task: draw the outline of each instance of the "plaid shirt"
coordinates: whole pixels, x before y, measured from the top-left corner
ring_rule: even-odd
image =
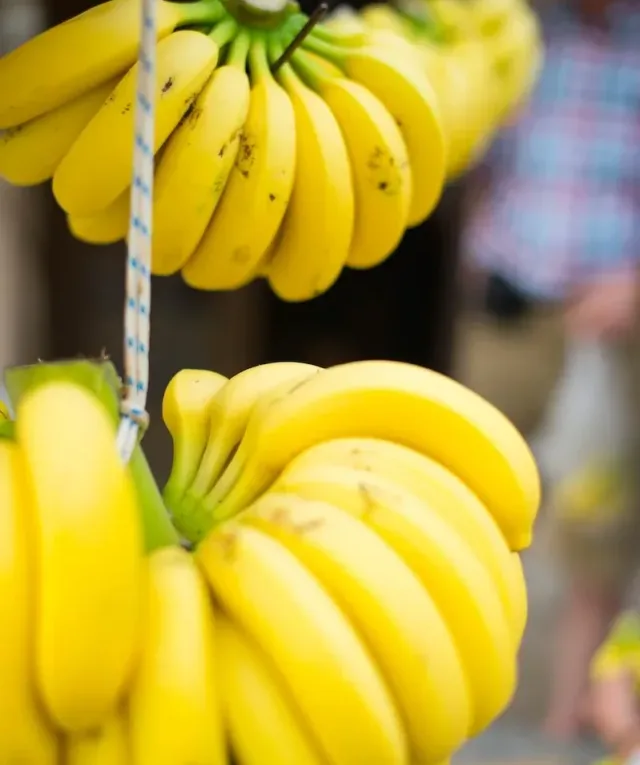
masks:
[[[486,158],[491,179],[487,190],[469,218],[463,238],[464,247],[472,261],[482,269],[497,272],[529,294],[545,299],[561,298],[569,285],[596,278],[604,271],[631,268],[640,261],[640,0],[627,0],[611,7],[611,26],[606,32],[586,27],[565,5],[555,4],[549,18],[543,20],[547,48],[545,65],[533,96],[518,121],[499,137]]]

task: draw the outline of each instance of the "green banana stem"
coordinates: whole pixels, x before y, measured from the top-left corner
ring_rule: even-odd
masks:
[[[207,27],[219,20],[225,15],[225,10],[220,0],[196,0],[196,1],[179,4],[180,12],[182,17],[178,26],[203,26]]]
[[[236,67],[244,71],[246,67],[248,55],[251,43],[251,36],[246,30],[242,30],[237,36],[230,45],[226,55],[225,64]]]
[[[344,47],[336,44],[327,42],[311,35],[302,42],[301,47],[310,51],[330,61],[339,67],[348,55],[349,51],[344,49]]]
[[[232,18],[228,17],[215,26],[213,30],[209,33],[209,37],[217,44],[218,48],[222,48],[234,38],[238,30],[237,22]]]
[[[16,411],[20,400],[26,393],[43,384],[55,381],[71,382],[92,393],[108,413],[114,424],[114,438],[119,418],[119,394],[121,383],[114,366],[108,359],[92,360],[71,360],[8,368],[5,372],[5,385],[12,405]],[[141,446],[137,445],[128,466],[136,489],[146,551],[180,543],[180,538],[173,526]]]
[[[293,54],[291,58],[292,66],[295,71],[309,87],[317,91],[321,90],[322,84],[333,76],[324,72],[321,66],[315,61],[303,50],[298,49]]]

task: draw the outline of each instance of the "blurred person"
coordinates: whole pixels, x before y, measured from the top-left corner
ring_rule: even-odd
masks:
[[[621,347],[626,373],[640,360],[640,341],[635,330],[640,256],[640,3],[633,0],[577,0],[545,3],[542,13],[547,58],[532,98],[500,136],[476,174],[463,240],[466,261],[465,306],[456,332],[456,377],[499,407],[527,437],[533,434],[562,372],[566,343],[595,338]],[[548,735],[567,741],[579,734],[588,684],[588,663],[620,606],[620,596],[639,557],[638,521],[632,529],[626,524],[590,543],[598,555],[575,554],[581,548],[568,537],[561,548],[569,576],[569,598],[559,623],[551,676],[551,695],[544,727]],[[633,405],[640,408],[640,386],[636,387]],[[638,499],[634,498],[634,518],[640,519]]]

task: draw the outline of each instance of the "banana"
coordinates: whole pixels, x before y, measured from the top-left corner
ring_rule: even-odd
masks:
[[[488,43],[489,53],[497,83],[495,88],[496,98],[497,121],[504,121],[512,110],[527,99],[537,80],[541,68],[543,53],[543,45],[537,20],[533,12],[525,8],[514,13],[500,33],[495,35]]]
[[[221,607],[260,647],[278,669],[301,717],[329,762],[357,765],[404,765],[407,761],[407,746],[399,717],[383,680],[361,641],[334,601],[318,582],[283,545],[257,529],[238,524],[229,524],[222,529],[211,532],[197,550],[197,558]]]
[[[353,514],[380,534],[412,570],[430,595],[448,627],[460,657],[471,696],[471,726],[463,732],[474,736],[487,727],[511,700],[516,680],[516,651],[504,610],[488,573],[477,559],[472,548],[452,530],[433,509],[401,486],[376,475],[347,468],[320,467],[307,479],[293,475],[290,484],[286,472],[270,491],[277,493],[292,492],[305,499],[332,503]],[[429,752],[426,760],[434,761],[447,755],[447,747],[443,741],[436,754]],[[449,700],[452,705],[445,714],[451,715],[461,704],[458,694]],[[443,731],[443,722],[429,731],[433,745],[437,746],[434,730]],[[461,721],[452,719],[449,724],[459,726]]]
[[[207,443],[210,423],[209,414],[209,404],[223,386],[228,382],[228,378],[212,371],[183,369],[174,376],[165,390],[162,403],[162,416],[173,442],[173,460],[170,475],[163,491],[164,500],[172,511],[193,479]]]
[[[184,502],[178,503],[175,509],[176,521],[189,539],[195,541],[201,540],[212,524],[213,520],[210,504],[204,500],[211,491],[227,463],[242,439],[251,413],[257,404],[270,396],[284,385],[289,388],[321,370],[317,366],[295,362],[275,362],[256,366],[239,373],[218,390],[208,404],[206,431],[203,435],[204,444],[199,450],[201,458],[192,457],[190,464],[195,472],[189,486],[185,486],[186,494]]]
[[[395,441],[435,459],[464,481],[488,508],[501,529],[511,549],[518,551],[530,545],[533,524],[540,502],[540,480],[534,459],[523,438],[505,416],[481,397],[450,378],[428,369],[399,362],[385,361],[361,361],[335,366],[305,380],[250,420],[243,440],[217,485],[215,516],[219,521],[243,509],[265,489],[297,454],[324,440],[343,437],[372,437]]]
[[[125,714],[120,710],[114,713],[97,729],[82,733],[69,736],[65,744],[64,761],[65,765],[130,765],[131,760],[130,755]]]
[[[181,271],[186,284],[199,289],[218,290],[235,289],[248,283],[256,276],[261,261],[275,237],[287,209],[294,179],[296,140],[295,122],[292,105],[286,93],[274,80],[269,69],[265,38],[256,35],[249,54],[252,85],[249,112],[241,137],[238,155],[217,209],[197,249]]]
[[[134,486],[117,452],[113,424],[99,403],[81,388],[67,383],[49,383],[34,389],[21,400],[17,416],[17,436],[23,450],[34,495],[35,518],[33,527],[38,558],[34,595],[36,618],[34,643],[36,683],[44,705],[54,722],[66,732],[78,732],[99,726],[115,708],[132,671],[138,648],[143,568],[142,538]]]
[[[0,59],[0,129],[14,127],[38,117],[78,97],[127,70],[137,58],[140,35],[140,0],[112,0],[94,7],[62,24],[56,26],[29,40]],[[213,22],[221,11],[217,2],[174,3],[157,0],[157,34],[159,39],[164,38],[179,26]],[[106,147],[98,143],[95,149],[99,153]]]
[[[68,102],[28,122],[10,129],[0,134],[0,177],[15,185],[24,186],[35,185],[51,179],[61,161],[84,128],[104,103],[117,84],[118,79],[113,79]]]
[[[523,615],[526,611],[526,596],[518,582],[517,554],[510,552],[497,525],[487,509],[470,489],[456,476],[437,462],[413,450],[396,443],[379,439],[345,438],[320,442],[298,455],[286,468],[280,480],[294,488],[299,481],[318,481],[318,468],[324,466],[352,468],[373,473],[403,486],[432,508],[473,550],[478,559],[490,574],[510,623],[514,645],[518,645],[522,637]]]
[[[292,57],[293,67],[327,103],[341,127],[351,164],[353,176],[355,203],[354,230],[347,265],[362,268],[375,266],[385,260],[397,247],[407,225],[412,194],[412,179],[407,150],[398,127],[384,105],[366,88],[343,77],[333,77],[306,55],[305,51],[298,50]]]
[[[323,757],[280,678],[276,667],[270,665],[268,658],[255,643],[232,622],[224,616],[218,616],[218,641],[222,680],[223,711],[232,750],[236,756],[236,761],[242,765],[291,765],[325,765],[327,760]]]
[[[317,53],[324,52],[327,57],[343,67],[348,77],[362,84],[378,98],[389,111],[399,128],[407,148],[412,179],[412,193],[407,225],[414,226],[426,219],[438,203],[444,187],[446,168],[446,153],[442,118],[439,112],[437,98],[427,78],[415,63],[409,43],[405,45],[406,55],[401,55],[397,47],[391,50],[387,44],[368,47],[362,49],[333,46],[307,37],[306,45]],[[359,265],[356,255],[352,255],[349,265]],[[366,267],[368,260],[365,253],[362,265]]]
[[[446,624],[428,592],[410,568],[372,529],[340,508],[324,502],[307,501],[291,494],[279,494],[277,484],[273,492],[263,496],[243,514],[243,522],[250,523],[281,542],[320,581],[358,630],[380,668],[396,701],[406,728],[412,762],[436,762],[459,748],[469,732],[472,708],[467,682],[458,651]]]
[[[113,244],[126,238],[128,231],[130,219],[130,189],[128,188],[106,208],[99,212],[87,216],[67,215],[67,222],[69,229],[75,238],[94,245],[104,245]]]
[[[42,715],[33,685],[32,644],[34,625],[33,603],[35,596],[37,559],[29,544],[33,521],[33,505],[22,456],[17,445],[7,440],[0,440],[0,623],[2,627],[2,640],[0,644],[0,676],[2,680],[2,691],[0,695],[0,761],[4,763],[33,763],[39,765],[58,765],[58,747],[56,737]]]
[[[273,290],[282,300],[297,301],[310,299],[327,291],[337,280],[346,262],[350,247],[354,223],[354,195],[348,154],[339,126],[331,110],[319,96],[301,82],[289,65],[285,64],[278,70],[279,79],[291,99],[296,121],[297,148],[295,177],[291,199],[280,230],[268,255],[268,264],[262,268]]]
[[[53,191],[59,205],[68,213],[81,216],[93,214],[107,207],[130,185],[133,168],[133,146],[138,62],[127,73],[116,87],[107,101],[85,128],[58,166],[53,179]],[[213,70],[217,61],[218,47],[210,37],[193,30],[181,30],[160,41],[157,46],[155,138],[151,151],[158,151],[193,102]],[[130,0],[114,0],[123,3]]]
[[[447,49],[446,66],[448,73],[449,93],[446,97],[448,114],[446,120],[450,133],[449,155],[447,172],[449,178],[455,178],[470,167],[484,152],[493,133],[496,123],[495,108],[493,104],[493,77],[490,70],[490,62],[484,45],[474,40],[458,42]]]
[[[242,129],[248,113],[250,87],[245,65],[250,39],[245,31],[233,42],[232,51],[224,66],[217,69],[198,97],[192,110],[169,139],[157,167],[154,185],[154,218],[152,272],[159,275],[169,275],[179,271],[196,249],[216,209],[237,156]],[[214,34],[219,45],[225,41],[224,35],[236,33],[235,22],[222,23]]]
[[[192,557],[184,549],[168,547],[154,552],[148,558],[147,612],[142,657],[130,691],[129,706],[129,724],[133,762],[137,765],[222,765],[227,763],[220,711],[218,661],[215,618],[206,584]]]
[[[510,581],[512,589],[512,602],[518,604],[519,608],[516,613],[514,621],[515,628],[514,632],[516,639],[516,646],[519,648],[523,638],[527,622],[528,614],[528,603],[527,588],[525,574],[519,553],[511,553],[513,573]]]

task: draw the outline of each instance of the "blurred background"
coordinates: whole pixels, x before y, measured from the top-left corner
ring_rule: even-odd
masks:
[[[461,360],[458,338],[483,356],[494,372],[509,369],[500,385],[503,397],[521,399],[531,379],[546,376],[545,358],[556,352],[547,345],[531,346],[539,363],[526,367],[521,354],[527,330],[507,330],[497,351],[482,322],[472,323],[477,305],[476,272],[466,267],[464,234],[470,203],[487,182],[481,170],[449,187],[437,212],[425,224],[409,232],[397,253],[382,266],[369,272],[347,272],[327,295],[303,305],[278,303],[261,282],[230,294],[206,294],[188,289],[178,277],[153,281],[150,412],[152,425],[144,447],[160,483],[166,478],[171,458],[171,444],[161,422],[161,396],[168,381],[180,368],[212,368],[228,376],[263,361],[292,359],[327,365],[357,358],[391,358],[423,365],[466,380],[469,355]],[[98,355],[105,349],[121,369],[124,250],[121,246],[92,248],[72,239],[48,189],[16,189],[0,182],[0,367],[43,359]],[[553,638],[559,615],[565,607],[569,579],[551,551],[554,526],[545,523],[544,512],[534,546],[524,557],[530,597],[529,627],[522,651],[520,690],[509,711],[487,734],[461,752],[459,762],[590,763],[601,754],[600,748],[584,729],[551,735],[548,724],[550,683],[558,669],[552,662]],[[91,3],[81,0],[0,0],[0,52],[6,51],[45,26],[75,15]],[[522,319],[522,293],[493,268],[488,292],[483,286],[483,306],[507,328],[513,317]],[[640,125],[640,65],[636,70],[637,121]],[[637,148],[628,157],[639,164]],[[537,301],[547,307],[548,297]],[[605,43],[597,37],[599,51]]]

